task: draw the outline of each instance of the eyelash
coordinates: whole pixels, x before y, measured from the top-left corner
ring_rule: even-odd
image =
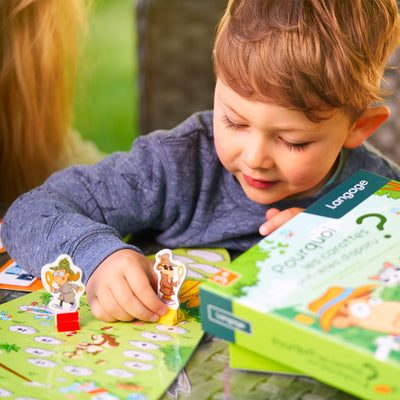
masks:
[[[231,129],[232,129],[236,130],[245,128],[247,126],[243,125],[237,124],[231,121],[228,117],[224,115],[222,118],[222,121],[226,128]]]
[[[286,148],[290,151],[303,151],[309,143],[292,143],[285,140],[281,139],[281,141]],[[226,128],[234,130],[238,130],[246,128],[246,125],[243,125],[237,124],[231,121],[228,117],[224,115],[222,118],[223,123]]]
[[[306,147],[309,144],[307,143],[294,143],[288,142],[282,139],[281,139],[284,146],[288,148],[289,151],[303,151]]]

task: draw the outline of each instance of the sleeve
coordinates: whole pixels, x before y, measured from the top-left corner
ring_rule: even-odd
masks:
[[[40,276],[41,267],[47,263],[52,262],[61,254],[69,254],[73,260],[83,271],[83,281],[86,282],[98,265],[107,257],[118,250],[128,248],[139,251],[136,247],[124,243],[122,239],[127,233],[134,233],[147,228],[156,229],[158,219],[162,213],[165,194],[165,172],[161,160],[162,156],[158,150],[155,139],[147,138],[140,138],[135,141],[131,151],[127,153],[116,153],[92,166],[77,166],[68,168],[53,175],[41,186],[23,195],[14,202],[6,214],[2,226],[2,241],[9,255],[23,268],[36,276]]]

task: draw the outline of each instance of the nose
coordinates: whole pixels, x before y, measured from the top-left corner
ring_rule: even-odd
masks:
[[[242,153],[242,160],[249,168],[254,169],[272,169],[274,165],[273,157],[272,156],[270,147],[267,140],[260,135],[254,134],[248,137],[244,145]]]

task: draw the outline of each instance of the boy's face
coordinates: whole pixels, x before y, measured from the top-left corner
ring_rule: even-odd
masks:
[[[319,123],[312,122],[301,112],[289,110],[272,104],[256,102],[239,95],[218,79],[216,86],[214,104],[214,134],[216,151],[224,167],[234,175],[250,199],[261,204],[269,204],[284,199],[291,199],[315,195],[323,187],[335,170],[337,158],[350,130],[349,119],[344,113],[338,112]]]

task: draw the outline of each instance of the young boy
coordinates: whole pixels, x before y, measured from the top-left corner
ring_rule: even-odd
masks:
[[[89,304],[94,315],[106,321],[139,319],[154,321],[167,312],[167,306],[159,300],[154,290],[155,278],[151,263],[135,246],[124,243],[121,238],[128,234],[151,230],[156,240],[167,248],[204,246],[246,250],[270,232],[362,168],[399,180],[400,168],[387,160],[364,142],[389,116],[388,108],[382,106],[370,107],[381,95],[379,86],[387,59],[400,42],[399,16],[395,0],[346,1],[328,0],[285,1],[279,0],[231,0],[219,28],[214,51],[216,82],[214,111],[197,113],[171,131],[158,131],[137,139],[129,153],[116,153],[93,166],[77,166],[52,175],[44,185],[22,196],[12,205],[4,219],[2,230],[2,242],[12,258],[27,271],[39,275],[41,267],[66,252],[83,271]]]

